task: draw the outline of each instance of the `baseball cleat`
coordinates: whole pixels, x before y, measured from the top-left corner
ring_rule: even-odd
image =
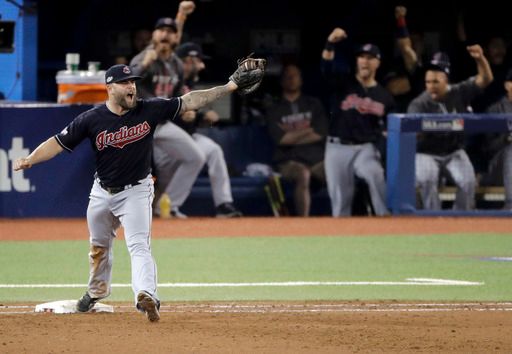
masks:
[[[140,291],[137,296],[137,304],[136,306],[139,311],[146,313],[148,320],[152,322],[157,322],[160,318],[159,310],[160,306],[160,302],[144,291]]]
[[[94,306],[100,299],[98,298],[91,298],[87,291],[77,302],[76,309],[79,312],[87,312],[91,310]]]
[[[172,217],[180,219],[186,219],[187,217],[187,215],[181,212],[178,207],[174,207],[173,209],[172,207],[171,213],[170,211]]]
[[[241,217],[243,214],[231,203],[224,203],[216,207],[216,217],[219,218],[224,218]]]

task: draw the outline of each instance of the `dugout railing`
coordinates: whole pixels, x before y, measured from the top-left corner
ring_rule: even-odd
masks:
[[[498,133],[509,134],[512,130],[512,114],[389,114],[388,119],[386,171],[387,176],[387,204],[393,215],[401,215],[405,214],[416,215],[451,216],[476,216],[480,215],[491,216],[512,216],[512,211],[504,210],[500,207],[492,209],[477,209],[470,211],[458,211],[448,208],[437,211],[421,209],[418,205],[417,192],[415,185],[415,160],[417,137],[418,133],[425,132],[463,132],[468,135],[483,133]],[[504,197],[504,187],[500,186],[477,186],[476,193],[477,200],[485,200],[499,203]],[[455,186],[441,186],[439,190],[441,201],[446,202],[453,201],[455,193]]]

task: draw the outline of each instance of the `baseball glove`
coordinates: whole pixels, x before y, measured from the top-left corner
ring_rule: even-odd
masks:
[[[238,86],[238,91],[240,95],[246,95],[255,91],[260,85],[264,75],[265,70],[266,60],[257,58],[251,58],[252,54],[247,57],[248,58],[241,59],[237,61],[238,67],[236,70],[229,78],[232,81]]]

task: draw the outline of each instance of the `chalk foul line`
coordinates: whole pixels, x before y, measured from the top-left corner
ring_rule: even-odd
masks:
[[[204,283],[160,283],[157,287],[164,288],[200,288],[247,287],[293,287],[316,286],[481,286],[486,283],[480,282],[460,280],[425,278],[408,278],[403,281],[297,281],[275,282],[226,282]],[[0,284],[0,289],[11,288],[82,288],[87,287],[87,284]],[[115,288],[130,288],[132,284],[114,283],[111,286]]]

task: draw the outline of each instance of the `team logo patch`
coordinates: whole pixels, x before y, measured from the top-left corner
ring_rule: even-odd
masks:
[[[106,80],[107,83],[111,82],[113,80],[113,76],[109,76]]]
[[[142,139],[150,132],[151,128],[148,122],[144,120],[144,122],[137,125],[129,128],[126,126],[121,127],[118,131],[109,133],[105,130],[98,134],[96,138],[96,146],[99,152],[105,148],[105,147],[110,146],[121,149],[125,146],[132,143]]]
[[[353,109],[357,110],[360,114],[372,114],[380,117],[385,115],[385,107],[383,103],[375,101],[368,97],[360,97],[356,94],[351,94],[346,97],[340,104],[340,109],[346,111]]]
[[[131,72],[130,68],[127,66],[123,67],[123,73],[128,74],[132,73]]]

